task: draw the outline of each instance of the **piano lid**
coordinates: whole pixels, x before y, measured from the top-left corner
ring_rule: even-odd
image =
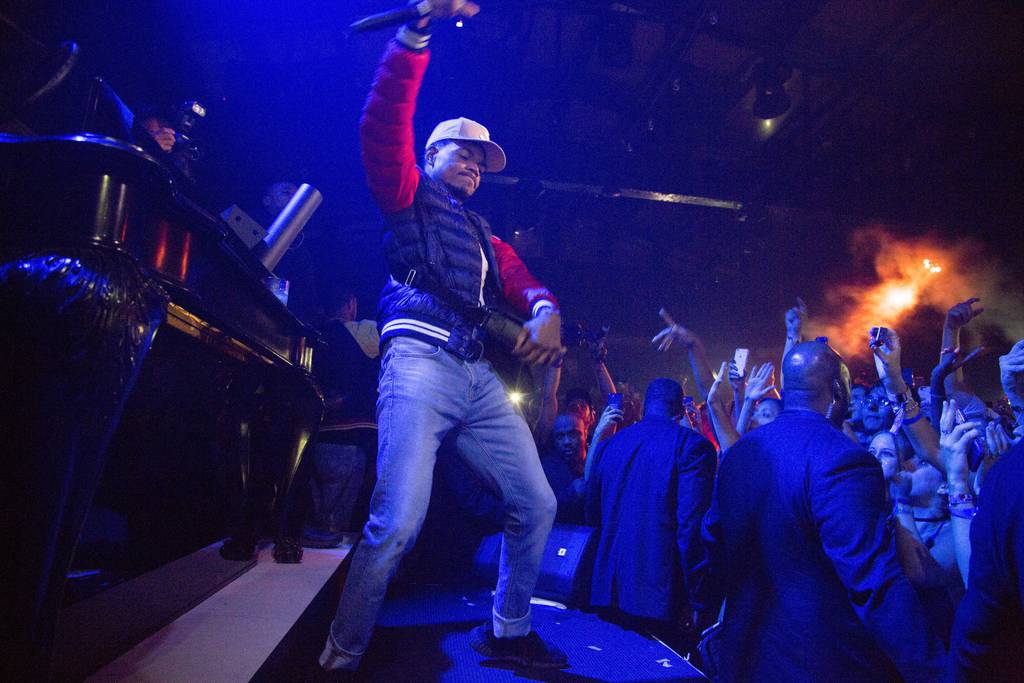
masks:
[[[104,136],[83,134],[32,138],[0,135],[0,212],[5,226],[0,235],[0,256],[23,250],[98,243],[130,253],[144,269],[168,288],[174,300],[193,313],[266,348],[288,362],[298,364],[300,338],[316,337],[315,331],[300,321],[262,283],[271,273],[224,222],[187,197],[169,170],[139,147]]]

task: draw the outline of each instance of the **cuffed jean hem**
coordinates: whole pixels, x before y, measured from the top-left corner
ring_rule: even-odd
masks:
[[[496,637],[501,638],[507,638],[520,637],[528,635],[531,629],[531,612],[529,608],[526,614],[520,618],[509,619],[501,616],[496,610],[492,609],[492,614],[493,630]]]
[[[332,636],[329,635],[325,645],[324,649],[319,658],[319,663],[322,669],[326,671],[332,671],[355,670],[358,666],[363,654],[352,654],[337,646],[334,641]]]

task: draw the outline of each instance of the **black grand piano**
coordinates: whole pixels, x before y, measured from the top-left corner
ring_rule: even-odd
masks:
[[[3,618],[4,680],[45,680],[49,673],[65,581],[86,515],[109,477],[138,502],[135,535],[161,539],[157,544],[168,557],[186,554],[189,541],[182,520],[206,506],[224,515],[210,515],[208,535],[229,539],[220,550],[224,563],[243,562],[254,553],[255,484],[270,479],[278,523],[275,558],[296,563],[301,555],[294,519],[289,517],[289,491],[303,452],[321,419],[322,398],[310,375],[313,334],[261,282],[270,274],[225,224],[189,200],[171,170],[138,147],[107,137],[86,134],[49,138],[0,137],[0,313],[3,326],[0,395],[4,403],[3,525],[6,555],[2,577],[7,597]]]

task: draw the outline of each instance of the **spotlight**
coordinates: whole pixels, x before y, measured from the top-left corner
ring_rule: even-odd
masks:
[[[792,75],[792,68],[783,64],[768,62],[761,62],[754,68],[753,79],[757,90],[752,109],[753,114],[758,118],[767,120],[776,118],[787,112],[791,105],[791,99],[785,90],[785,84]]]
[[[517,390],[509,391],[508,396],[509,401],[515,405],[520,405],[523,401],[525,397],[523,393]]]

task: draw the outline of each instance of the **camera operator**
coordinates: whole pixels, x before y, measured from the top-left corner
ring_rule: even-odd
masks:
[[[169,121],[155,113],[148,113],[140,122],[141,127],[145,130],[165,153],[170,153],[174,146],[176,138],[176,132]]]
[[[191,164],[202,156],[201,150],[192,139],[192,132],[198,122],[206,116],[206,109],[197,101],[187,101],[180,105],[168,116],[156,108],[150,107],[144,108],[136,118],[138,127],[151,138],[161,152],[168,156],[170,164],[189,182],[194,182],[194,171]],[[146,148],[145,139],[138,142]]]

